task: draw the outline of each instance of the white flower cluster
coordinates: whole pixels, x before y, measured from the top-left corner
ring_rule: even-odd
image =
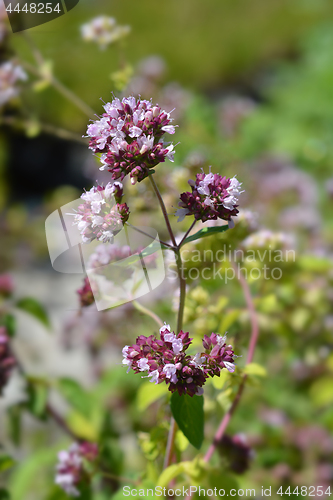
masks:
[[[295,242],[292,236],[282,232],[274,232],[268,229],[264,229],[256,232],[248,236],[241,244],[246,248],[255,248],[270,247],[273,249],[288,249],[294,246]]]
[[[81,196],[85,203],[79,206],[77,212],[67,214],[74,216],[74,220],[73,225],[77,225],[82,237],[83,243],[89,243],[95,239],[97,239],[103,243],[112,242],[115,233],[122,229],[124,222],[127,220],[129,211],[126,204],[120,205],[115,203],[114,195],[118,189],[122,190],[122,183],[116,181],[114,184],[108,183],[105,188],[102,186],[93,187],[90,191],[84,192]]]
[[[122,26],[118,25],[115,18],[106,16],[99,16],[89,21],[91,22],[86,23],[81,26],[81,35],[83,40],[96,42],[101,48],[105,49],[109,45],[116,42],[121,39],[125,37],[129,34],[131,27],[126,25]]]
[[[27,80],[27,75],[20,66],[15,64],[11,61],[6,61],[0,65],[0,107],[15,97],[19,94],[19,89],[16,85],[18,81],[23,81]]]

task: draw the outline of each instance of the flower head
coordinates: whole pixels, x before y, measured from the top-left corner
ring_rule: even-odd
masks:
[[[86,307],[94,303],[94,296],[93,289],[91,285],[92,281],[87,277],[85,277],[83,285],[80,289],[76,290],[79,296],[80,302],[81,307]]]
[[[14,289],[14,285],[13,280],[10,274],[5,273],[0,275],[0,295],[7,297],[12,295]]]
[[[203,221],[221,219],[231,221],[231,216],[235,216],[238,214],[237,205],[239,195],[244,191],[240,191],[241,185],[236,177],[230,178],[223,177],[218,174],[214,174],[210,173],[206,174],[203,172],[196,175],[196,181],[190,180],[189,183],[193,192],[183,192],[180,197],[179,208],[175,215],[179,217],[179,221],[183,220],[188,215],[194,215],[195,219]]]
[[[81,482],[88,479],[88,476],[85,471],[84,464],[84,460],[91,462],[96,460],[98,453],[97,445],[93,443],[84,442],[82,443],[73,443],[70,447],[68,451],[60,451],[58,455],[58,463],[56,468],[57,472],[55,479],[55,483],[61,487],[67,494],[74,497],[78,497],[80,494],[78,487]]]
[[[118,25],[115,18],[107,16],[99,16],[89,21],[91,22],[86,23],[81,26],[81,35],[83,40],[96,42],[104,50],[106,46],[118,41],[125,37],[129,34],[131,27],[126,25],[122,26]]]
[[[153,168],[167,158],[172,162],[174,153],[172,144],[166,145],[161,138],[167,133],[172,135],[175,131],[175,126],[171,125],[172,120],[170,114],[161,109],[158,105],[154,106],[148,101],[127,97],[120,101],[117,97],[110,103],[104,105],[105,112],[100,119],[90,124],[87,129],[87,136],[91,138],[89,147],[96,153],[101,153],[102,170],[106,169],[112,173],[112,178],[122,180],[126,175],[130,175],[132,184],[141,181],[153,172]]]
[[[15,366],[16,362],[11,352],[9,342],[9,338],[5,327],[1,326],[0,329],[0,396],[2,391],[8,380],[11,370]]]
[[[225,342],[226,338],[212,333],[210,337],[206,336],[203,341],[204,352],[198,353],[194,356],[187,355],[186,351],[192,342],[188,332],[180,331],[177,335],[171,330],[169,325],[164,324],[160,331],[160,340],[153,336],[147,337],[142,335],[136,339],[136,344],[123,348],[123,364],[137,373],[147,370],[151,382],[157,384],[165,382],[171,392],[178,391],[179,394],[187,394],[191,396],[202,394],[202,387],[209,376],[220,375],[221,369],[226,368],[232,373],[235,368],[233,361],[234,354],[231,346],[227,346]]]
[[[11,61],[6,61],[0,65],[0,106],[1,106],[15,97],[19,94],[19,89],[17,86],[17,81],[23,81],[27,80],[27,75],[19,65],[17,65]]]
[[[91,190],[82,194],[81,197],[85,202],[78,207],[77,213],[68,215],[74,215],[74,225],[77,225],[82,237],[83,243],[88,243],[96,239],[104,243],[113,241],[113,237],[121,230],[124,224],[128,220],[129,214],[129,210],[126,203],[120,204],[123,192],[121,183],[118,182],[113,185],[109,183],[104,187],[99,185],[96,187],[91,188]],[[115,199],[118,203],[113,203]]]

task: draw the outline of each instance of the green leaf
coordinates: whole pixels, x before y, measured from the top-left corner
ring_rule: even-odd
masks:
[[[28,399],[24,404],[33,415],[44,420],[46,416],[46,409],[48,394],[48,387],[46,382],[42,379],[33,378],[29,378],[28,381],[27,391]]]
[[[243,373],[247,374],[248,375],[255,375],[261,377],[265,377],[267,376],[267,372],[265,368],[259,364],[255,363],[248,363],[244,368]]]
[[[311,385],[310,392],[310,396],[313,402],[316,407],[321,407],[328,406],[333,404],[333,393],[332,389],[333,385],[333,376],[325,376],[319,378]]]
[[[240,316],[242,312],[240,309],[232,309],[234,310],[230,310],[224,314],[220,324],[219,327],[219,331],[225,332],[226,331],[235,323]]]
[[[203,484],[209,488],[213,485],[219,490],[224,489],[226,493],[230,492],[231,490],[235,490],[235,496],[232,498],[239,498],[238,491],[238,483],[236,479],[232,474],[228,474],[224,472],[222,474],[220,468],[215,468],[207,470],[203,480]],[[248,490],[251,492],[254,490]],[[252,498],[255,496],[253,494]]]
[[[229,377],[229,372],[226,370],[221,370],[220,375],[219,377],[215,376],[211,379],[213,385],[216,389],[221,390],[228,379]]]
[[[16,306],[17,308],[22,310],[33,316],[37,319],[44,325],[48,328],[50,327],[49,319],[44,307],[36,300],[30,297],[26,297],[17,301]]]
[[[67,416],[66,421],[68,426],[76,436],[89,441],[97,441],[99,433],[99,427],[93,419],[89,418],[76,411],[73,411]]]
[[[90,418],[94,409],[91,399],[91,395],[76,381],[72,379],[68,378],[63,378],[58,380],[57,384],[57,388],[69,403],[80,413],[86,417]]]
[[[188,440],[183,433],[179,429],[176,433],[175,440],[176,445],[178,450],[182,452],[186,450],[189,444],[189,442]]]
[[[203,406],[204,400],[203,396],[195,396],[191,397],[187,395],[179,396],[178,392],[172,393],[170,404],[172,413],[180,429],[189,441],[195,448],[200,449],[204,436],[204,415]]]
[[[3,472],[12,467],[15,465],[15,462],[10,456],[6,455],[0,455],[0,472]]]
[[[147,409],[151,404],[163,396],[167,395],[168,392],[166,384],[151,384],[149,381],[140,385],[137,395],[137,405],[139,411],[143,411]]]
[[[0,500],[10,500],[10,495],[7,490],[6,490],[2,488],[0,488]]]
[[[227,231],[230,227],[226,224],[227,225],[211,227],[206,227],[202,229],[193,235],[190,236],[185,239],[182,245],[182,246],[189,242],[194,241],[198,239]]]
[[[181,462],[177,464],[173,464],[168,467],[162,472],[157,481],[157,485],[162,487],[167,487],[171,480],[178,476],[180,474],[184,472],[184,464],[185,463]]]
[[[16,321],[15,317],[11,314],[7,314],[2,318],[1,323],[4,327],[5,326],[8,335],[12,337],[15,335],[16,331]]]
[[[17,466],[11,475],[9,482],[9,489],[12,496],[12,500],[22,500],[30,496],[29,493],[34,492],[40,492],[41,496],[38,495],[38,498],[46,498],[43,494],[49,486],[50,480],[50,476],[53,472],[55,464],[57,460],[57,452],[59,449],[59,444],[53,447],[48,446],[47,449],[40,450],[36,449]]]

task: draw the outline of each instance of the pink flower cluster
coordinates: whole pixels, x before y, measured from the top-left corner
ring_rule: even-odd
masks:
[[[1,326],[0,329],[0,396],[2,393],[2,391],[8,380],[10,373],[12,369],[16,364],[15,359],[12,354],[10,349],[9,342],[9,338],[5,327]]]
[[[0,296],[8,297],[12,295],[14,288],[14,283],[11,275],[6,273],[0,275]]]
[[[202,388],[208,377],[220,376],[220,370],[224,368],[233,373],[235,369],[234,354],[231,345],[226,345],[226,336],[222,336],[212,333],[209,338],[206,334],[203,340],[204,351],[193,356],[185,354],[193,339],[189,338],[189,334],[182,331],[176,335],[171,331],[170,326],[165,324],[160,330],[160,340],[152,335],[148,337],[141,335],[136,340],[136,344],[123,347],[123,364],[128,366],[128,370],[133,369],[135,373],[147,372],[151,382],[158,384],[164,381],[168,386],[169,391],[173,392],[178,391],[179,395],[186,394],[190,396],[200,395],[204,392]]]
[[[61,487],[67,494],[74,497],[78,497],[80,494],[78,487],[81,482],[90,480],[84,468],[84,461],[93,462],[97,459],[98,453],[98,448],[96,444],[87,442],[81,443],[73,443],[70,447],[68,451],[60,451],[58,455],[58,464],[56,468],[57,472],[55,479],[55,483]]]
[[[206,174],[203,172],[196,175],[196,181],[190,180],[188,182],[192,188],[192,192],[183,192],[180,197],[179,208],[175,215],[179,217],[178,221],[182,220],[189,215],[194,215],[195,219],[203,221],[221,219],[232,222],[231,217],[238,214],[237,206],[239,196],[243,191],[240,190],[242,184],[234,177],[230,179],[213,173]]]
[[[174,134],[175,128],[171,123],[170,114],[161,109],[158,105],[154,106],[148,101],[127,97],[120,101],[117,97],[111,102],[104,105],[105,112],[100,119],[89,125],[87,129],[87,136],[91,138],[89,147],[96,153],[103,153],[101,157],[102,165],[101,170],[107,169],[112,174],[112,178],[122,180],[126,175],[130,175],[132,184],[141,181],[153,172],[152,168],[166,159],[173,161],[173,144],[166,145],[162,138],[165,133]]]
[[[78,211],[74,214],[74,225],[77,224],[84,243],[88,243],[96,239],[103,242],[112,242],[115,234],[121,230],[124,224],[128,220],[129,214],[129,209],[126,203],[121,204],[120,202],[123,195],[123,186],[119,181],[113,184],[109,183],[105,186],[95,186],[89,191],[82,194],[81,197],[85,202],[79,206]]]
[[[84,280],[83,286],[79,289],[77,291],[79,298],[81,307],[86,307],[90,305],[94,302],[94,296],[93,291],[91,285],[91,279],[90,281],[88,277],[85,277]]]

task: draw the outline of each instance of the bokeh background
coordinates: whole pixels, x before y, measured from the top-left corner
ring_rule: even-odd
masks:
[[[48,395],[76,432],[86,439],[96,439],[101,431],[101,414],[109,422],[105,429],[110,467],[118,474],[138,474],[143,459],[152,469],[166,442],[164,403],[149,400],[146,385],[120,368],[121,346],[133,342],[136,335],[153,333],[155,326],[129,304],[101,314],[92,306],[78,314],[79,306],[68,308],[83,278],[55,273],[49,260],[44,227],[47,215],[76,198],[97,180],[108,181],[83,139],[89,117],[53,87],[47,77],[49,71],[99,115],[113,92],[118,96],[133,94],[152,99],[172,113],[178,126],[174,142],[178,142],[174,163],[160,164],[155,174],[170,214],[174,212],[180,192],[187,190],[187,181],[203,168],[241,179],[245,190],[240,203],[242,211],[235,229],[192,245],[192,250],[217,250],[226,245],[235,248],[295,250],[295,259],[277,263],[283,275],[280,280],[249,279],[261,330],[252,377],[228,430],[228,436],[243,434],[245,442],[225,441],[220,449],[219,464],[237,477],[240,487],[280,487],[310,485],[328,487],[333,481],[333,265],[333,58],[333,3],[329,0],[206,0],[132,1],[81,0],[71,12],[49,23],[21,33],[4,35],[0,48],[1,62],[10,59],[24,67],[30,78],[19,84],[21,93],[0,108],[0,272],[12,275],[15,298],[30,296],[39,300],[49,315],[49,329],[15,308],[17,327],[14,348],[28,374],[51,381]],[[2,476],[14,500],[66,499],[58,489],[50,491],[56,452],[70,442],[42,412],[33,417],[24,413],[25,387],[16,369],[0,401],[0,443],[17,460],[16,465]],[[227,329],[236,351],[246,357],[251,321],[238,280],[226,284],[218,278],[209,280],[190,279],[184,324],[196,336]],[[158,228],[161,238],[168,238],[153,195],[146,180],[135,186],[125,185],[133,223]],[[97,43],[82,40],[80,26],[100,14],[116,17],[118,24],[131,26],[129,35],[101,50]],[[237,387],[238,379],[230,377],[220,387],[210,386],[206,404],[206,448]],[[175,282],[169,281],[143,300],[171,325],[175,320]],[[59,382],[66,377],[79,383],[85,403],[79,402]],[[36,66],[36,50],[43,55],[44,76],[29,71],[29,65]],[[179,449],[190,458],[193,450],[179,439]],[[109,484],[109,494],[92,497],[101,500],[117,492],[117,484]],[[246,270],[263,265],[259,256],[256,262],[242,262]],[[186,231],[188,220],[178,224],[172,221],[179,233]],[[188,270],[203,265],[195,261],[187,263]]]

